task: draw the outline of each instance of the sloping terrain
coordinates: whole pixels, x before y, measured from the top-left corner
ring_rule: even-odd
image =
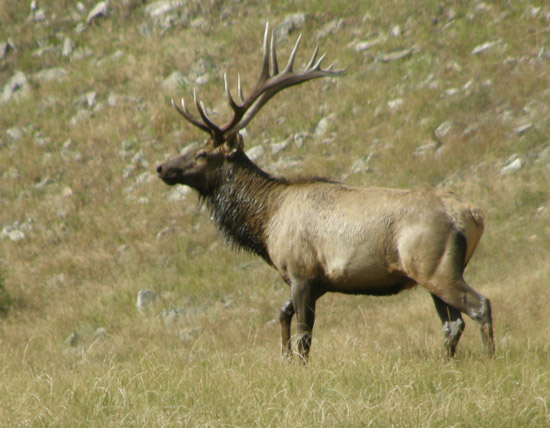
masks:
[[[380,2],[211,0],[117,1],[0,1],[0,425],[5,426],[485,426],[548,426],[550,422],[550,289],[550,7],[543,1],[473,2],[402,1]],[[156,165],[205,137],[176,113],[169,100],[183,97],[191,104],[194,88],[216,120],[223,121],[229,113],[223,90],[224,71],[234,88],[240,72],[246,94],[259,74],[264,22],[276,27],[280,62],[287,57],[298,34],[304,35],[296,64],[304,65],[318,42],[328,64],[347,70],[343,77],[308,82],[274,98],[245,130],[247,153],[266,171],[286,175],[323,175],[361,186],[443,187],[478,205],[486,214],[485,235],[465,274],[470,284],[492,300],[497,350],[495,360],[485,360],[476,326],[469,319],[454,362],[442,358],[442,330],[431,299],[421,288],[389,298],[324,295],[318,305],[310,367],[281,362],[278,311],[290,292],[274,271],[254,256],[235,251],[223,243],[191,190],[168,187],[155,177]]]

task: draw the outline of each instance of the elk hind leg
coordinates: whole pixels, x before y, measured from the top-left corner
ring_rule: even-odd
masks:
[[[491,309],[490,301],[470,287],[463,279],[451,283],[454,284],[447,290],[442,290],[436,295],[448,305],[459,310],[461,312],[465,313],[471,318],[478,323],[486,355],[490,356],[494,355],[495,350],[493,332]]]
[[[291,331],[291,324],[292,318],[295,312],[293,304],[292,299],[289,299],[282,307],[279,314],[279,319],[281,326],[282,347],[282,351],[283,357],[290,359],[292,358]]]
[[[447,355],[448,356],[453,358],[456,352],[456,348],[465,326],[465,324],[460,311],[448,305],[436,295],[432,294],[432,297],[438,314],[443,324],[444,344]]]

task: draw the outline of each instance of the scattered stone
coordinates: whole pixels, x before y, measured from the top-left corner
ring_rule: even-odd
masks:
[[[95,63],[96,67],[97,67],[101,68],[110,63],[112,63],[116,62],[121,59],[124,55],[124,52],[121,50],[117,50],[117,51],[100,59]]]
[[[75,100],[75,105],[78,106],[85,107],[91,109],[96,105],[98,95],[96,91],[90,91],[78,97],[76,101]]]
[[[66,57],[70,56],[73,52],[75,48],[75,43],[69,37],[65,37],[62,47],[61,54],[62,56]]]
[[[9,239],[15,242],[19,241],[25,238],[25,232],[32,230],[32,225],[33,219],[29,217],[25,222],[17,221],[11,225],[5,226],[2,230],[0,237]]]
[[[145,13],[149,15],[152,18],[158,18],[162,16],[172,12],[177,9],[185,5],[186,2],[181,0],[163,0],[159,1],[156,1],[147,5],[145,8]]]
[[[524,134],[533,128],[535,126],[530,122],[525,122],[523,123],[522,123],[514,129],[515,133],[520,136]]]
[[[258,146],[253,147],[246,151],[246,155],[253,161],[255,162],[257,161],[264,155],[265,151],[263,147],[263,146],[258,145]]]
[[[283,22],[275,28],[274,32],[276,39],[281,40],[287,38],[290,33],[295,30],[303,27],[306,21],[307,17],[306,13],[295,13],[287,16]]]
[[[6,130],[6,137],[7,135],[9,141],[12,142],[16,142],[21,140],[23,136],[23,131],[19,128],[14,127]]]
[[[149,290],[141,290],[138,294],[136,305],[138,310],[143,313],[148,309],[151,305],[159,300],[159,295],[153,291]]]
[[[352,166],[350,170],[351,174],[357,174],[365,172],[370,172],[371,170],[369,164],[374,155],[374,153],[370,153],[366,158],[361,158],[356,160]]]
[[[71,62],[74,61],[78,61],[92,56],[93,54],[92,50],[86,47],[82,47],[84,48],[79,48],[74,50],[71,56]]]
[[[59,82],[63,81],[68,74],[67,70],[63,68],[47,68],[49,69],[44,69],[34,74],[33,74],[32,78],[42,82],[59,81]]]
[[[413,47],[407,49],[397,50],[389,53],[383,54],[379,57],[378,56],[379,61],[385,63],[404,59],[412,55],[414,51]]]
[[[502,176],[503,175],[509,175],[515,173],[520,170],[523,166],[523,162],[522,158],[518,155],[514,153],[505,163],[500,172]]]
[[[454,125],[452,121],[445,121],[436,127],[434,131],[434,135],[436,139],[441,140],[445,138],[452,131],[454,127]]]
[[[12,40],[8,39],[7,41],[3,42],[0,43],[0,60],[4,59],[7,55],[10,50],[15,50],[15,46]]]
[[[391,34],[396,38],[401,36],[402,32],[401,31],[401,27],[398,25],[394,25],[391,30]]]
[[[106,328],[100,327],[96,329],[93,335],[96,340],[98,339],[102,339],[106,337],[108,332]]]
[[[388,107],[392,110],[396,109],[402,106],[403,104],[403,99],[399,98],[397,99],[391,100],[387,102]]]
[[[190,85],[185,75],[178,71],[173,71],[168,77],[164,79],[161,85],[163,89],[164,89],[170,92],[175,92],[183,89],[184,87]]]
[[[14,74],[4,86],[2,93],[0,97],[0,104],[7,102],[13,99],[18,99],[29,95],[30,91],[27,78],[25,74],[21,71],[16,71]]]
[[[344,24],[344,20],[342,19],[335,19],[324,25],[316,34],[316,39],[319,40],[326,38],[327,36],[336,32],[342,28],[343,28]]]
[[[76,114],[71,118],[70,123],[71,126],[75,126],[80,123],[87,120],[92,116],[92,112],[88,110],[84,109],[79,109]]]
[[[47,185],[51,183],[51,178],[48,176],[44,177],[39,183],[35,184],[35,189],[39,190],[43,190]]]
[[[106,1],[100,2],[95,5],[89,13],[86,20],[86,25],[90,25],[92,21],[100,17],[105,16],[108,14],[109,2],[108,0]]]
[[[170,229],[169,227],[165,227],[159,231],[156,235],[156,239],[160,239],[161,238],[165,235],[170,231]]]
[[[136,179],[136,185],[141,185],[149,183],[154,180],[154,175],[147,171],[139,175]]]
[[[175,186],[169,191],[167,195],[167,199],[170,201],[176,202],[180,202],[186,199],[187,195],[191,194],[191,189],[187,186]]]
[[[484,43],[475,47],[472,51],[472,55],[477,55],[488,50],[492,48],[496,45],[500,43],[500,40],[496,41],[493,41]]]
[[[385,42],[387,38],[385,35],[381,34],[382,35],[379,35],[374,38],[367,40],[358,42],[353,45],[355,51],[358,52],[368,50]]]
[[[333,118],[329,116],[321,119],[320,120],[317,124],[314,131],[314,136],[317,140],[325,136],[328,132],[331,126],[333,119]]]
[[[290,140],[285,140],[283,141],[278,143],[274,143],[270,145],[271,147],[271,151],[273,155],[276,155],[287,149],[290,145]]]
[[[432,154],[437,152],[437,150],[443,145],[439,142],[433,141],[429,141],[424,144],[418,147],[417,148],[413,154],[415,156],[420,157],[424,157],[428,154]]]
[[[313,135],[310,134],[305,132],[300,132],[302,133],[296,133],[293,138],[295,144],[297,148],[300,148],[304,146],[307,139],[313,139]]]

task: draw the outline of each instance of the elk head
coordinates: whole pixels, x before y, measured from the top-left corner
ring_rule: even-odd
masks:
[[[225,92],[228,103],[233,112],[233,116],[228,122],[221,126],[216,125],[209,117],[203,103],[198,100],[194,91],[194,103],[199,114],[200,119],[191,114],[187,108],[183,99],[180,107],[172,101],[173,106],[187,121],[209,134],[209,139],[198,148],[158,166],[157,170],[158,176],[168,185],[185,184],[204,194],[208,191],[209,186],[215,178],[222,165],[241,154],[244,146],[242,137],[239,131],[243,129],[266,103],[276,94],[283,89],[317,78],[341,74],[343,71],[331,70],[331,65],[326,69],[321,69],[321,63],[326,55],[318,57],[318,45],[303,72],[294,72],[293,67],[301,36],[297,40],[284,69],[279,71],[275,47],[275,38],[273,32],[269,34],[269,22],[265,28],[263,48],[262,68],[257,82],[251,94],[245,99],[242,90],[240,75],[238,77],[238,101],[234,99],[229,88],[227,74],[224,74]]]

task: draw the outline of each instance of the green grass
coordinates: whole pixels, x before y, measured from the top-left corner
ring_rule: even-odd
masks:
[[[146,15],[141,1],[111,2],[111,12],[81,33],[74,31],[78,22],[67,16],[78,11],[72,2],[40,1],[48,21],[32,23],[29,4],[0,0],[0,43],[11,37],[17,48],[0,61],[0,90],[18,69],[28,76],[30,96],[0,106],[0,230],[17,222],[30,225],[21,241],[0,238],[0,426],[34,427],[177,426],[202,427],[308,427],[331,426],[354,427],[508,427],[549,425],[550,260],[549,111],[550,67],[548,33],[550,10],[543,2],[437,2],[393,1],[391,6],[382,2],[185,2],[188,19],[164,32]],[[326,295],[319,302],[310,364],[306,367],[281,360],[278,310],[290,293],[274,271],[258,259],[224,245],[192,193],[179,203],[167,200],[168,188],[153,176],[156,164],[204,136],[181,119],[170,105],[170,98],[191,100],[194,83],[172,92],[162,88],[162,81],[176,69],[187,75],[203,59],[209,80],[197,91],[222,122],[228,113],[223,92],[223,71],[234,81],[240,72],[246,93],[258,75],[264,22],[276,25],[295,12],[307,12],[306,24],[277,45],[282,64],[300,30],[304,37],[296,64],[305,64],[316,42],[315,35],[328,22],[343,19],[343,27],[319,41],[329,63],[347,70],[345,77],[313,82],[276,97],[248,127],[247,147],[284,140],[299,132],[312,132],[321,118],[332,115],[332,143],[306,139],[303,148],[292,145],[279,155],[266,154],[258,163],[265,168],[282,158],[300,159],[300,167],[282,171],[288,175],[321,174],[361,186],[444,187],[481,207],[486,215],[486,231],[465,278],[492,301],[498,355],[492,360],[485,359],[476,325],[469,320],[454,361],[442,358],[442,331],[430,297],[421,288],[389,298]],[[433,140],[433,130],[448,120],[453,129],[442,139],[443,152],[418,155],[417,148]],[[101,107],[74,125],[70,123],[79,110],[76,99],[93,90]],[[66,36],[93,54],[83,59],[61,57],[59,50]],[[62,82],[37,82],[32,74],[49,67],[64,67],[69,74]],[[135,308],[139,290],[155,290],[161,297],[145,315]],[[514,174],[501,176],[500,169],[514,153],[522,158],[524,166]],[[387,41],[364,52],[354,52],[355,43],[383,34]],[[377,59],[385,53],[413,47],[413,55],[386,64]],[[352,164],[372,153],[369,172],[349,175]],[[189,312],[174,321],[166,320],[162,311],[186,307]],[[139,150],[147,164],[137,164],[128,179],[122,176]],[[471,55],[475,46],[498,39],[498,45],[478,55]],[[201,31],[189,23],[203,17],[209,26]],[[11,142],[7,129],[21,130],[21,140]],[[521,135],[516,128],[526,120],[534,126]],[[55,48],[38,56],[32,54],[47,44]],[[146,171],[152,174],[152,181],[135,182]],[[120,96],[115,107],[107,103],[111,94]],[[393,110],[387,103],[398,98],[403,103]],[[115,60],[108,57],[120,50],[123,56]],[[89,11],[94,1],[81,1]],[[398,24],[402,35],[391,35]]]

